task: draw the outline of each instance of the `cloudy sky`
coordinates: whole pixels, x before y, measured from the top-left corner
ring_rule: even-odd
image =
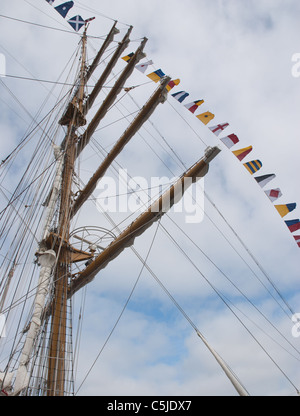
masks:
[[[299,207],[282,219],[257,183],[236,158],[208,128],[219,123],[230,123],[222,136],[235,133],[241,141],[231,151],[252,145],[254,150],[243,162],[258,158],[263,164],[261,175],[276,173],[276,178],[264,189],[280,188],[283,194],[278,204],[299,203],[299,114],[300,78],[293,76],[293,54],[300,53],[299,36],[300,3],[296,0],[215,0],[157,1],[119,0],[101,3],[95,0],[77,0],[68,17],[80,14],[83,18],[96,17],[89,27],[89,57],[93,56],[116,19],[120,33],[115,40],[121,40],[129,25],[133,26],[132,41],[124,54],[135,51],[143,37],[147,37],[146,58],[154,63],[146,73],[159,69],[181,82],[173,91],[186,91],[190,94],[184,103],[204,99],[201,109],[215,114],[214,120],[205,126],[181,104],[169,95],[167,102],[160,106],[140,134],[136,135],[117,160],[116,169],[127,169],[130,176],[150,181],[154,176],[172,178],[199,159],[207,146],[219,145],[221,152],[212,163],[205,182],[204,218],[198,223],[187,223],[185,213],[171,212],[135,241],[135,248],[154,274],[149,272],[131,249],[127,249],[88,286],[85,295],[85,307],[75,389],[78,395],[236,395],[235,390],[193,329],[192,322],[239,377],[251,395],[294,395],[299,385],[299,338],[293,337],[291,314],[274,288],[273,284],[295,313],[300,312],[299,291],[299,249],[283,220],[300,218]],[[15,76],[52,81],[58,80],[80,40],[65,20],[44,0],[12,0],[2,5],[0,51],[6,58],[6,78],[1,78],[1,159],[10,153],[23,136],[34,116],[38,121],[47,113],[58,98],[59,89],[51,90],[53,84],[9,77]],[[93,146],[83,157],[81,173],[85,182],[103,156],[99,151],[108,151],[132,118],[132,113],[149,98],[157,85],[136,70],[127,86],[137,86],[108,118],[94,135]],[[112,225],[94,204],[90,204],[88,214],[80,214],[76,225],[97,225],[111,229]],[[111,219],[122,228],[133,219],[115,212]],[[193,188],[194,195],[202,202],[200,186]],[[138,282],[121,318],[121,313],[138,278]],[[76,315],[82,298],[78,295],[74,307]],[[153,276],[157,277],[177,303],[162,288]],[[107,177],[116,178],[116,171],[110,170]],[[100,188],[94,194],[100,202]],[[47,104],[37,113],[48,95]],[[32,151],[24,149],[24,159]],[[127,64],[119,62],[119,71]],[[31,25],[20,20],[42,25]],[[178,308],[180,304],[186,316]]]

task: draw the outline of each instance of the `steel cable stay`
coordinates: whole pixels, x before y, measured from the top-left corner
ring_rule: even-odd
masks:
[[[209,257],[191,237],[172,219],[170,215],[167,215],[168,218],[176,228],[180,230],[180,231],[201,253],[216,269],[220,273],[227,279],[230,284],[234,286],[234,287],[245,299],[275,330],[278,334],[282,336],[285,341],[300,355],[300,350],[297,349],[270,320],[255,304],[245,293],[238,288],[238,287],[220,267]]]
[[[165,232],[169,237],[174,244],[178,249],[186,258],[197,271],[201,276],[218,296],[226,306],[233,314],[241,324],[270,359],[279,370],[289,382],[295,389],[298,395],[299,391],[295,385],[274,359],[267,351],[254,335],[237,314],[233,311],[233,307],[237,306],[230,307],[229,303],[233,303],[213,285],[205,276],[191,259],[189,255],[186,252],[177,242],[171,235],[165,227],[161,223],[161,226]]]
[[[82,6],[79,7],[83,10],[88,11],[104,18],[110,20],[114,22],[118,21],[117,20],[104,14],[103,14],[96,10],[92,8],[85,5],[79,1],[76,2]],[[131,25],[120,21],[117,22],[127,27],[128,27]]]
[[[6,78],[19,79],[21,80],[38,82],[42,84],[44,83],[49,84],[53,84],[56,86],[61,86],[74,87],[74,83],[72,83],[49,80],[37,78],[32,78],[19,75],[7,74],[6,72],[5,77]],[[102,87],[108,89],[112,87],[104,86]],[[87,87],[93,87],[93,85],[87,85]]]
[[[65,33],[74,35],[78,37],[81,36],[81,35],[73,31],[64,29],[61,29],[45,25],[39,24],[21,19],[19,19],[4,15],[1,14],[0,17],[3,18],[10,20],[15,21],[19,23],[23,23],[34,26],[43,28],[44,29],[48,29],[56,31],[64,32]],[[105,35],[101,36],[94,36],[86,35],[90,38],[99,39],[103,40],[105,37]]]

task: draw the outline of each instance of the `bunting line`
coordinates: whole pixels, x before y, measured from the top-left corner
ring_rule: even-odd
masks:
[[[263,165],[261,161],[257,159],[242,164],[252,176],[261,169]],[[233,133],[219,139],[229,150],[240,141],[236,134]],[[292,211],[296,208],[296,203],[276,205],[274,205],[280,215],[283,217]],[[247,147],[232,151],[232,154],[236,156],[239,161],[241,161],[253,151],[253,147],[251,145]],[[281,188],[272,188],[264,192],[271,202],[273,203],[282,196]],[[277,176],[274,174],[266,174],[264,175],[254,177],[258,185],[262,188]],[[221,123],[207,128],[218,138],[229,125],[228,121],[225,123]],[[195,116],[206,126],[210,121],[214,119],[215,115],[209,111],[207,111]],[[194,114],[199,107],[205,102],[201,99],[182,105],[187,109]],[[179,91],[170,95],[180,103],[183,103],[190,94],[185,91]],[[151,79],[155,82],[157,82],[166,75],[160,69],[147,75]],[[180,83],[180,79],[170,82],[166,88],[169,91]],[[147,63],[135,66],[142,72],[145,72],[148,66]],[[293,225],[288,228],[293,229],[299,225]],[[300,243],[297,239],[297,243],[300,248]],[[153,62],[149,60],[149,64],[153,64]],[[126,61],[126,57],[122,58]]]

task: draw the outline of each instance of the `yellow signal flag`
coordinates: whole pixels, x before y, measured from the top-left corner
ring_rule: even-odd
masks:
[[[259,160],[253,160],[249,162],[243,164],[247,170],[248,170],[251,175],[255,173],[257,171],[262,167],[262,162]]]
[[[129,54],[121,58],[122,59],[127,62],[131,61],[130,60],[134,55],[133,51],[132,53]]]
[[[180,79],[174,79],[176,80],[171,80],[166,87],[167,91],[169,92],[171,89],[180,84]]]
[[[203,113],[202,113],[196,116],[201,122],[202,120],[202,123],[206,125],[213,119],[214,119],[215,115],[208,111]]]
[[[275,207],[282,218],[283,217],[285,216],[296,208],[296,203],[290,203],[292,204],[276,205],[275,206]]]
[[[165,76],[165,75],[161,69],[158,70],[153,72],[147,75],[150,79],[156,83],[162,78]]]
[[[231,152],[240,160],[240,161],[244,159],[253,149],[252,146],[250,146],[248,147],[234,151]]]

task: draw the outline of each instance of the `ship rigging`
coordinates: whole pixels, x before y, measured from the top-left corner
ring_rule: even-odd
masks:
[[[115,21],[94,57],[89,61],[87,56],[88,24],[86,24],[76,55],[77,71],[73,87],[57,99],[58,116],[51,112],[39,125],[32,127],[23,142],[29,144],[32,137],[35,142],[35,149],[23,175],[14,192],[9,194],[1,190],[6,201],[1,211],[1,221],[2,257],[0,289],[0,312],[6,314],[15,336],[9,338],[3,351],[7,358],[5,367],[1,369],[0,378],[2,394],[6,396],[26,395],[59,396],[76,394],[74,356],[78,346],[73,339],[73,312],[74,298],[105,273],[106,268],[123,253],[131,251],[143,266],[134,287],[133,291],[143,270],[147,270],[192,328],[195,335],[203,344],[232,384],[238,395],[247,396],[249,392],[230,367],[204,336],[202,332],[157,276],[147,262],[158,231],[162,229],[165,235],[198,273],[244,327],[241,317],[222,293],[200,270],[182,244],[172,237],[162,220],[166,216],[179,230],[181,226],[168,215],[169,211],[179,206],[185,194],[199,185],[198,181],[210,173],[220,151],[219,146],[207,146],[201,154],[196,154],[189,168],[179,154],[163,139],[164,145],[181,170],[173,181],[160,187],[154,198],[140,196],[143,190],[136,186],[139,214],[132,218],[132,214],[116,223],[98,203],[97,207],[106,223],[86,224],[85,205],[95,201],[95,192],[110,170],[116,168],[125,149],[130,148],[131,142],[147,124],[154,112],[158,112],[168,99],[171,77],[164,75],[143,105],[124,120],[130,119],[117,140],[115,136],[107,146],[108,151],[93,139],[111,110],[122,97],[130,94],[136,87],[128,83],[136,67],[146,55],[144,51],[147,43],[147,38],[143,38],[118,75],[113,73],[128,47],[133,28],[129,27],[121,40],[117,43],[114,38],[120,34]],[[268,278],[266,290],[282,311],[288,317],[295,312]],[[154,232],[148,252],[142,256],[135,248],[135,242],[150,230]],[[101,159],[88,175],[84,171],[83,180],[80,176],[85,161],[94,157],[95,148]],[[3,159],[1,176],[4,178],[23,146]],[[264,351],[269,359],[298,394],[297,386],[276,361],[269,352]],[[278,329],[269,323],[296,357],[299,352]],[[268,320],[247,297],[240,288],[235,288],[263,318]],[[94,78],[99,66],[104,66],[101,74]],[[102,93],[102,102],[96,102]],[[193,240],[194,249],[200,249]],[[109,51],[114,43],[113,53]],[[21,312],[15,312],[20,305]],[[80,320],[83,313],[80,306]],[[106,89],[109,79],[111,85]]]

